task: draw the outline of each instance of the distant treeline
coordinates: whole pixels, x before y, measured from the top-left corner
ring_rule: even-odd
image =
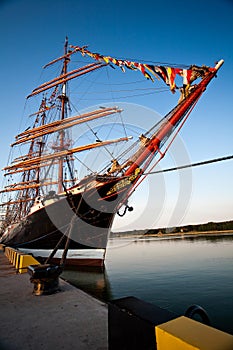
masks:
[[[178,227],[163,228],[153,229],[137,230],[121,232],[115,232],[111,234],[114,236],[119,236],[128,234],[139,235],[151,235],[160,234],[179,233],[198,232],[219,231],[228,231],[233,230],[233,221],[227,221],[223,222],[211,222],[203,224],[191,225],[189,225]]]

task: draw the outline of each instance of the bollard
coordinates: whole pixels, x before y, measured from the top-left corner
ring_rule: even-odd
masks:
[[[34,285],[33,294],[37,296],[46,295],[52,294],[59,291],[60,290],[59,285],[59,275],[62,273],[63,269],[62,267],[58,265],[44,264],[45,265],[40,264],[38,265],[32,265],[28,266],[28,272],[31,276],[30,280]]]

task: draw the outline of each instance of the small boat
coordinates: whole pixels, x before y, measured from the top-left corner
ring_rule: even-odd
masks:
[[[34,111],[29,114],[27,128],[16,136],[11,146],[12,159],[4,169],[6,184],[1,191],[2,195],[1,207],[5,214],[2,226],[0,243],[31,253],[37,258],[43,260],[47,259],[56,246],[56,253],[52,258],[59,261],[68,240],[69,246],[67,264],[90,266],[103,266],[108,239],[115,215],[121,211],[133,210],[128,204],[128,199],[142,181],[164,156],[171,143],[170,140],[176,136],[209,83],[215,76],[223,61],[222,59],[213,67],[191,65],[182,67],[150,64],[115,58],[90,51],[86,46],[70,46],[66,38],[63,55],[49,62],[43,69],[55,71],[55,67],[60,66],[59,74],[36,88],[27,96],[27,103],[33,100]],[[87,110],[81,113],[76,105],[78,99],[71,89],[95,72],[108,71],[113,69],[118,73],[130,71],[138,74],[149,83],[159,80],[173,93],[178,90],[181,94],[176,106],[158,122],[142,134],[132,138],[125,130],[124,125],[120,130],[123,134],[119,136],[119,119],[122,123],[123,110],[116,106],[101,106],[93,110]],[[96,154],[96,159],[101,150],[105,154],[106,159],[97,164],[95,169],[86,162],[90,154]],[[105,137],[101,132],[101,128],[108,118],[115,118],[115,123],[105,123]],[[82,177],[77,175],[79,167],[85,168],[86,172]],[[83,131],[81,136],[75,138],[76,129]],[[181,86],[177,86],[178,77],[182,82]],[[75,69],[69,70],[72,61]],[[83,65],[84,60],[88,61]]]

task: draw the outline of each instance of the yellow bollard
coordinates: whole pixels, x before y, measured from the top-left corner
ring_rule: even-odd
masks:
[[[10,248],[10,247],[7,247],[7,257],[9,260]]]
[[[9,251],[9,247],[5,247],[5,252],[4,252],[6,257],[8,258]]]
[[[4,244],[0,244],[0,251],[3,251],[4,253],[5,249],[5,245]]]
[[[19,258],[19,263],[18,272],[21,273],[26,273],[27,271],[27,267],[30,265],[38,265],[40,264],[33,256],[24,254],[26,255],[21,254]]]
[[[13,255],[14,251],[11,247],[10,250],[10,260],[11,264],[13,260]]]
[[[15,266],[18,253],[18,250],[14,250],[13,259],[12,264],[13,262],[14,267]]]
[[[15,267],[15,261],[17,253],[17,250],[12,248],[12,257],[11,262]]]
[[[16,257],[15,263],[15,267],[18,271],[19,268],[20,262],[20,257],[21,255],[25,255],[26,254],[20,251],[18,251]]]
[[[9,249],[9,260],[12,264],[13,251],[11,247]]]
[[[10,247],[7,247],[5,251],[6,255],[9,261],[10,253]]]
[[[17,252],[14,248],[10,248],[10,261],[14,266],[14,262],[15,256]]]

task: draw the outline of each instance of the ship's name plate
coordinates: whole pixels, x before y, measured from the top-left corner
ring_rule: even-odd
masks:
[[[110,189],[107,193],[107,195],[110,195],[114,193],[131,184],[138,176],[141,171],[140,168],[136,168],[134,174],[133,174],[129,176],[124,178],[118,182],[113,186]]]

